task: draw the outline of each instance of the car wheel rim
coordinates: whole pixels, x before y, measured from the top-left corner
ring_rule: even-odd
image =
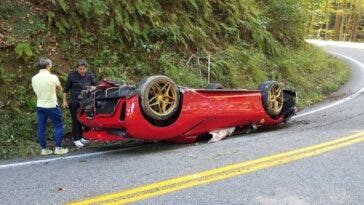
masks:
[[[148,96],[148,105],[151,111],[160,116],[167,115],[174,110],[174,109],[177,105],[177,92],[174,86],[170,83],[162,81],[158,81],[158,82],[153,83],[149,91]]]
[[[283,92],[281,88],[278,84],[274,84],[276,85],[273,85],[269,93],[269,106],[273,112],[273,113],[278,114],[279,114],[282,109],[283,105]]]

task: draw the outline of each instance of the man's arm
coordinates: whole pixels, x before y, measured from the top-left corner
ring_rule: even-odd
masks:
[[[57,85],[56,88],[57,93],[58,92],[62,92],[62,86],[61,85]]]
[[[56,78],[56,93],[62,93],[62,89],[63,90],[58,78]]]
[[[68,108],[67,95],[67,94],[70,90],[71,85],[70,81],[70,77],[71,73],[69,73],[67,79],[65,83],[65,87],[64,89],[63,96],[62,107],[64,108]]]
[[[56,92],[62,92],[62,87],[60,83],[59,79],[55,74],[54,77],[54,82],[56,86]]]
[[[67,95],[67,93],[63,93],[63,98],[62,107],[64,108],[68,108]]]

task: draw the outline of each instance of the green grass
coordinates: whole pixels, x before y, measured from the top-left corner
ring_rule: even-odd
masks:
[[[349,77],[349,71],[348,66],[336,58],[329,55],[320,49],[309,45],[302,49],[293,51],[287,49],[284,53],[285,59],[279,58],[273,60],[280,69],[281,77],[281,81],[285,83],[287,88],[293,89],[297,90],[299,98],[298,107],[301,108],[308,106],[323,100],[331,93],[335,91],[347,81]]]

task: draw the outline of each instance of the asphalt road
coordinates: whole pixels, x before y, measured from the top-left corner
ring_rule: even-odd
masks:
[[[325,102],[302,111],[289,123],[273,129],[263,130],[253,133],[232,137],[216,143],[206,143],[179,145],[160,143],[129,147],[96,154],[86,150],[73,156],[55,160],[55,157],[0,162],[0,204],[62,204],[129,189],[152,183],[198,173],[232,164],[244,162],[326,142],[364,131],[364,94],[361,90],[364,86],[364,68],[357,62],[344,58],[352,68],[352,76],[349,83]],[[351,145],[283,164],[269,167],[217,181],[187,188],[136,201],[134,204],[290,204],[364,204],[364,143],[355,143]],[[326,50],[350,57],[364,64],[364,45],[327,43],[323,46]],[[335,106],[329,106],[336,102]]]

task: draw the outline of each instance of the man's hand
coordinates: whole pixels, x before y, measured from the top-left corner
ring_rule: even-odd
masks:
[[[67,95],[66,93],[63,93],[63,100],[62,107],[64,108],[68,108]]]
[[[96,86],[85,86],[86,90],[88,90],[92,91],[96,89]]]
[[[68,108],[68,104],[66,100],[66,102],[64,101],[63,100],[62,107],[64,108]]]

